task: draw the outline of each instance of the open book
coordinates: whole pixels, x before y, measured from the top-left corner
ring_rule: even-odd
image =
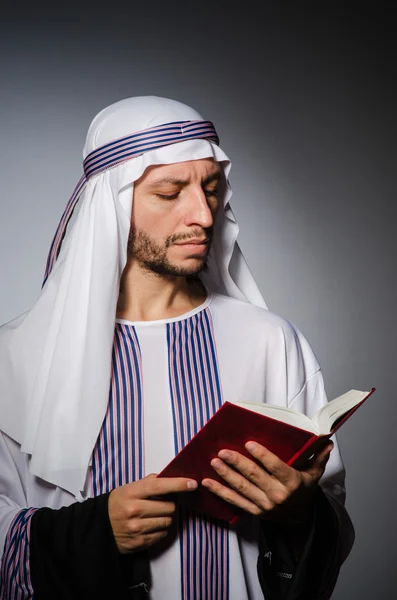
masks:
[[[235,450],[253,460],[252,455],[243,447],[247,441],[255,441],[264,446],[288,464],[301,469],[314,453],[326,442],[376,389],[372,388],[371,392],[352,390],[326,404],[311,418],[292,409],[273,405],[237,402],[233,403],[225,402],[206,424],[178,454],[159,475],[159,477],[189,477],[198,481],[199,486],[196,491],[182,497],[191,509],[211,517],[234,523],[240,517],[240,510],[214,495],[199,483],[205,478],[210,478],[227,485],[211,466],[210,461],[215,458],[221,449]]]

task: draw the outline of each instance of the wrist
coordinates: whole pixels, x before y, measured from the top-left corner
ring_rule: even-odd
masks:
[[[317,485],[309,489],[303,490],[298,497],[293,499],[287,504],[279,506],[273,510],[265,512],[261,517],[264,521],[270,521],[275,524],[281,526],[285,526],[289,528],[300,529],[306,529],[311,523],[314,515],[315,507],[315,502],[318,491],[318,485]]]

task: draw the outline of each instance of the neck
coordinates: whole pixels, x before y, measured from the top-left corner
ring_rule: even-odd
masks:
[[[116,317],[131,321],[149,321],[177,317],[196,308],[204,302],[207,294],[199,279],[187,279],[183,277],[159,275],[139,268],[128,263],[122,275]]]

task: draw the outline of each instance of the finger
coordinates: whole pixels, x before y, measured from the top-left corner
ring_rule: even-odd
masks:
[[[248,479],[244,475],[237,472],[219,459],[213,459],[210,464],[214,469],[239,495],[253,503],[262,509],[267,510],[272,507],[272,500],[270,495],[274,495],[278,496],[283,492],[282,485],[264,472],[265,482],[260,481],[260,476],[257,477],[259,483],[254,483]],[[261,468],[250,461],[252,468],[260,472]]]
[[[175,502],[167,502],[162,500],[144,499],[134,499],[133,504],[133,508],[130,514],[132,518],[133,517],[149,518],[154,517],[170,516],[174,515],[176,508]]]
[[[134,519],[130,520],[128,527],[129,533],[134,536],[157,532],[169,529],[172,524],[173,520],[172,518],[167,516],[168,517],[154,518],[146,518]]]
[[[250,441],[244,446],[256,460],[263,466],[266,471],[284,485],[288,485],[293,475],[293,469],[265,447],[255,442]],[[251,466],[252,461],[239,453],[228,450],[227,451],[221,450],[217,455],[242,473],[252,472]],[[263,476],[266,474],[262,471]],[[253,471],[254,474],[258,472]]]
[[[325,465],[328,461],[333,448],[334,448],[334,444],[331,440],[327,445],[316,454],[314,458],[317,460],[318,458],[319,463],[324,463]]]
[[[142,541],[139,550],[141,550],[144,548],[150,547],[152,545],[156,543],[168,535],[169,531],[168,529],[166,530],[161,530],[161,531],[144,534],[141,539]]]
[[[169,532],[168,528],[157,532],[153,532],[145,534],[144,537],[145,545],[150,545],[165,537]]]
[[[314,455],[310,462],[308,467],[301,473],[306,473],[313,477],[318,479],[323,473],[325,469],[327,463],[330,457],[330,454],[334,446],[332,441],[324,447],[321,451]]]
[[[249,513],[255,515],[263,514],[264,510],[256,504],[229,487],[224,486],[216,481],[208,478],[201,481],[202,485],[210,491],[230,504],[240,508]]]
[[[120,543],[119,550],[122,554],[130,554],[144,549],[149,547],[158,542],[169,534],[169,530],[161,530],[161,531],[149,533],[138,536],[129,537],[125,535]]]
[[[133,487],[131,487],[132,495],[139,498],[149,498],[152,496],[160,496],[172,493],[183,493],[192,491],[196,489],[198,485],[197,482],[189,478],[160,478],[153,475],[149,475],[135,484],[140,484]]]

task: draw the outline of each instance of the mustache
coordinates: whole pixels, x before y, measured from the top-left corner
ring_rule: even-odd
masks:
[[[190,239],[198,238],[207,240],[210,242],[212,238],[213,234],[213,226],[203,229],[196,228],[187,234],[174,234],[168,237],[166,241],[166,248],[173,244],[177,242],[187,241]]]

